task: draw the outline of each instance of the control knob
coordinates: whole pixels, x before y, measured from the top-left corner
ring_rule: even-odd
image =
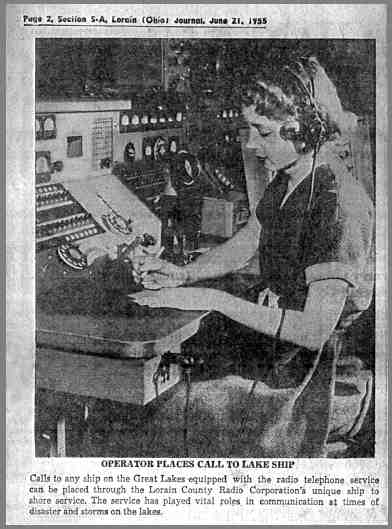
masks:
[[[150,234],[146,233],[144,233],[141,240],[140,244],[145,247],[152,246],[156,244],[156,240],[155,237]]]

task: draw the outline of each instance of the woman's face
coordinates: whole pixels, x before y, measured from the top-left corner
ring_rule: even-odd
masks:
[[[243,108],[243,115],[249,125],[249,139],[247,145],[248,148],[256,150],[256,156],[263,159],[265,167],[270,170],[279,170],[288,166],[297,160],[300,156],[297,152],[292,141],[284,140],[280,135],[280,128],[286,122],[266,118],[256,113],[255,109],[255,105]]]

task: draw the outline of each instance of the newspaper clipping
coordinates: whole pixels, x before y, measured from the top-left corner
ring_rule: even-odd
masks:
[[[361,4],[25,4],[7,6],[7,523],[39,525],[306,524],[387,524],[387,327],[386,6]]]

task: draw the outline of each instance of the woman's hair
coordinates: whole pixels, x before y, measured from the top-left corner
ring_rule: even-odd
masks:
[[[255,111],[259,114],[271,119],[283,120],[294,119],[304,123],[315,118],[322,120],[325,130],[324,141],[335,137],[337,133],[343,133],[348,129],[352,128],[356,119],[353,114],[344,112],[335,87],[316,58],[312,57],[303,58],[286,67],[271,67],[256,77],[242,90],[241,99],[243,106],[255,105]]]

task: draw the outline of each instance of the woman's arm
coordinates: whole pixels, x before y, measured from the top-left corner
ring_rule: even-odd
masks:
[[[255,254],[258,247],[261,227],[255,215],[252,215],[247,224],[229,240],[203,254],[195,261],[185,266],[180,267],[161,259],[150,256],[137,256],[132,259],[133,273],[137,282],[141,282],[145,288],[154,290],[166,287],[177,287],[181,285],[188,284],[204,279],[219,277],[242,268]]]
[[[255,254],[258,248],[261,228],[256,215],[252,214],[246,225],[240,230],[230,239],[224,243],[210,250],[191,263],[185,266],[185,270],[187,274],[187,283],[192,283],[204,279],[219,277],[243,268],[247,263]]]
[[[151,307],[163,307],[178,308],[184,310],[218,311],[233,320],[264,334],[274,337],[277,333],[282,317],[282,309],[265,307],[245,300],[215,289],[188,287],[184,288],[164,288],[158,291],[146,290],[130,295],[133,300],[142,305],[147,305]],[[309,287],[304,311],[287,310],[284,315],[280,335],[281,339],[312,350],[318,350],[328,339],[338,323],[346,300],[348,285],[346,281],[338,279],[327,279],[312,282]]]
[[[303,312],[288,310],[285,313],[280,334],[281,339],[312,350],[317,350],[329,337],[339,321],[346,299],[348,288],[348,283],[339,279],[328,279],[314,282],[310,284],[306,302]],[[275,336],[281,322],[282,310],[262,306],[237,298],[226,293],[216,296],[216,304],[215,309],[230,318],[255,330],[270,336]]]

